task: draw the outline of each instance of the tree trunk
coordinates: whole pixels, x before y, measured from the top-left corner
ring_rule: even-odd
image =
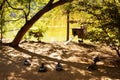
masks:
[[[69,11],[67,11],[67,37],[66,41],[70,40],[69,39]]]
[[[26,22],[24,26],[20,29],[13,41],[10,43],[8,44],[13,47],[17,47],[22,38],[25,34],[32,26],[39,18],[47,12],[56,7],[64,4],[64,3],[74,1],[72,0],[60,0],[54,3],[51,3],[55,0],[50,0],[46,6],[41,10],[37,13],[35,13],[37,14],[33,16],[30,20]]]

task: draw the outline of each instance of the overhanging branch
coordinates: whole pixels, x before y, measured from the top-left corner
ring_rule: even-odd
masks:
[[[44,8],[43,8],[32,17],[29,21],[30,22],[32,23],[30,24],[34,24],[34,22],[35,22],[45,13],[56,7],[64,4],[68,2],[72,2],[74,0],[60,0],[54,3],[53,4],[54,0],[50,0]]]
[[[9,7],[10,7],[15,10],[19,10],[23,11],[23,12],[25,16],[25,20],[27,21],[27,16],[28,16],[23,8],[16,8],[12,6],[11,5],[7,0],[5,1],[8,3]]]
[[[50,1],[46,4],[48,5],[43,6],[45,7],[43,8],[36,13],[30,20],[26,22],[23,26],[18,32],[16,36],[12,42],[8,44],[13,47],[17,47],[22,38],[25,34],[33,25],[36,21],[46,13],[52,9],[56,7],[64,4],[68,2],[72,2],[74,0],[60,0],[56,2],[53,1],[55,0],[48,0]],[[53,2],[54,2],[54,3],[53,4]]]

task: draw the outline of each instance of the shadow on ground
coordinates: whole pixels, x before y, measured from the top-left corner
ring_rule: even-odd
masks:
[[[28,42],[20,44],[20,47],[14,48],[7,46],[3,45],[1,49],[2,49],[0,55],[0,79],[3,80],[81,80],[96,79],[100,80],[113,79],[120,79],[120,75],[119,77],[120,72],[120,68],[119,61],[114,62],[117,58],[115,54],[107,47],[103,46],[103,49],[102,47],[85,44],[71,43],[68,45],[64,45],[64,43],[63,42],[49,43],[29,43]],[[102,60],[99,64],[98,62],[98,70],[92,71],[88,71],[87,68],[92,62],[91,58],[92,60],[93,55],[97,55],[95,54],[99,54]],[[56,62],[61,62],[64,68],[64,71],[59,72],[55,71],[55,65],[58,63]],[[44,63],[48,70],[47,72],[43,73],[38,72],[39,66],[42,63]],[[23,62],[26,58],[31,60],[32,61],[32,65],[28,67],[23,65]]]

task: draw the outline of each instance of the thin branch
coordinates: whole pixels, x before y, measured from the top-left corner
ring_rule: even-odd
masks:
[[[15,10],[19,10],[23,11],[23,14],[24,12],[26,23],[27,21],[27,15],[24,9],[22,8],[16,8],[10,5],[10,3],[6,0],[8,4],[11,8]]]
[[[25,17],[26,17],[26,20],[28,20],[27,18],[30,13],[30,7],[31,5],[30,4],[31,0],[29,0],[29,7],[28,8],[29,10]],[[28,21],[26,21],[26,22],[27,22]]]
[[[28,12],[26,13],[25,14],[26,23],[28,21],[28,17],[30,13],[30,8],[31,4],[30,6],[31,0],[29,0]]]
[[[7,20],[4,22],[8,22],[17,21],[23,18],[17,18],[19,19],[11,20]]]
[[[6,0],[8,4],[12,9],[17,10],[24,10],[21,8],[16,8],[12,6],[11,5],[8,1],[9,0]]]
[[[52,8],[57,7],[55,6],[61,5],[68,2],[72,2],[74,0],[60,0],[56,2],[50,7]]]
[[[2,10],[3,5],[5,4],[6,0],[4,0],[0,6],[0,10]]]

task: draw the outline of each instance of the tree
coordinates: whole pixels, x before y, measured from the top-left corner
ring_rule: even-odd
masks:
[[[85,15],[90,15],[86,17],[91,18],[88,21],[82,22],[85,23],[89,26],[89,30],[87,38],[91,40],[92,41],[97,42],[97,41],[101,43],[105,43],[110,46],[115,49],[117,54],[120,58],[120,51],[119,53],[120,49],[120,23],[119,25],[120,19],[120,9],[119,11],[120,7],[119,4],[120,4],[119,0],[85,0],[81,1],[76,1],[73,5],[72,3],[72,7],[74,11],[74,12],[79,11],[79,13],[83,13],[83,12],[87,14]],[[81,16],[80,17],[81,19]]]
[[[24,12],[24,16],[23,16],[19,18],[24,18],[25,19],[25,23],[24,24],[18,32],[14,39],[10,44],[9,42],[9,45],[14,47],[18,46],[18,45],[22,38],[25,34],[32,26],[36,21],[40,18],[47,12],[58,6],[62,5],[68,2],[72,2],[73,0],[44,0],[47,2],[48,1],[48,3],[45,3],[43,7],[39,10],[38,11],[38,12],[34,14],[35,15],[30,18],[29,17],[31,10],[33,6],[31,8],[31,4],[32,0],[25,0],[27,1],[23,0],[17,0],[18,3],[14,3],[10,2],[7,0],[3,0],[2,5],[1,3],[0,9],[2,9],[2,8],[5,4],[5,3],[9,5],[6,7],[9,7],[13,9],[14,10],[18,11],[22,11],[23,14]],[[26,3],[25,6],[27,6],[26,9],[22,8],[23,7],[17,8],[18,7],[13,5],[13,4],[17,4],[20,3],[22,4],[18,4],[22,6],[25,2]],[[12,16],[15,16],[16,17],[14,14],[14,12]],[[38,0],[34,0],[32,1],[36,1]],[[43,2],[41,0],[39,1]]]
[[[78,10],[83,11],[91,15],[91,19],[93,20],[91,24],[89,25],[93,26],[90,28],[94,28],[89,32],[88,38],[93,41],[98,41],[103,43],[107,43],[105,44],[112,46],[112,49],[114,46],[114,50],[115,49],[118,56],[120,57],[119,46],[120,48],[120,23],[119,25],[120,19],[120,10],[119,10],[120,8],[119,3],[120,5],[119,1],[115,0],[108,0],[110,1],[105,0],[101,0],[101,3],[100,1],[98,2],[96,1],[92,2],[92,3],[87,0],[83,2],[78,3],[80,4],[78,5],[83,5],[85,6],[81,8]]]
[[[0,36],[1,40],[0,41],[2,44],[3,32],[4,34],[3,30],[4,22],[4,18],[3,13],[4,15],[4,9],[3,11],[2,6],[3,6],[5,2],[4,0],[0,7],[0,19],[1,17],[0,22],[0,34],[1,32]],[[1,3],[1,2],[0,1],[0,3]]]

